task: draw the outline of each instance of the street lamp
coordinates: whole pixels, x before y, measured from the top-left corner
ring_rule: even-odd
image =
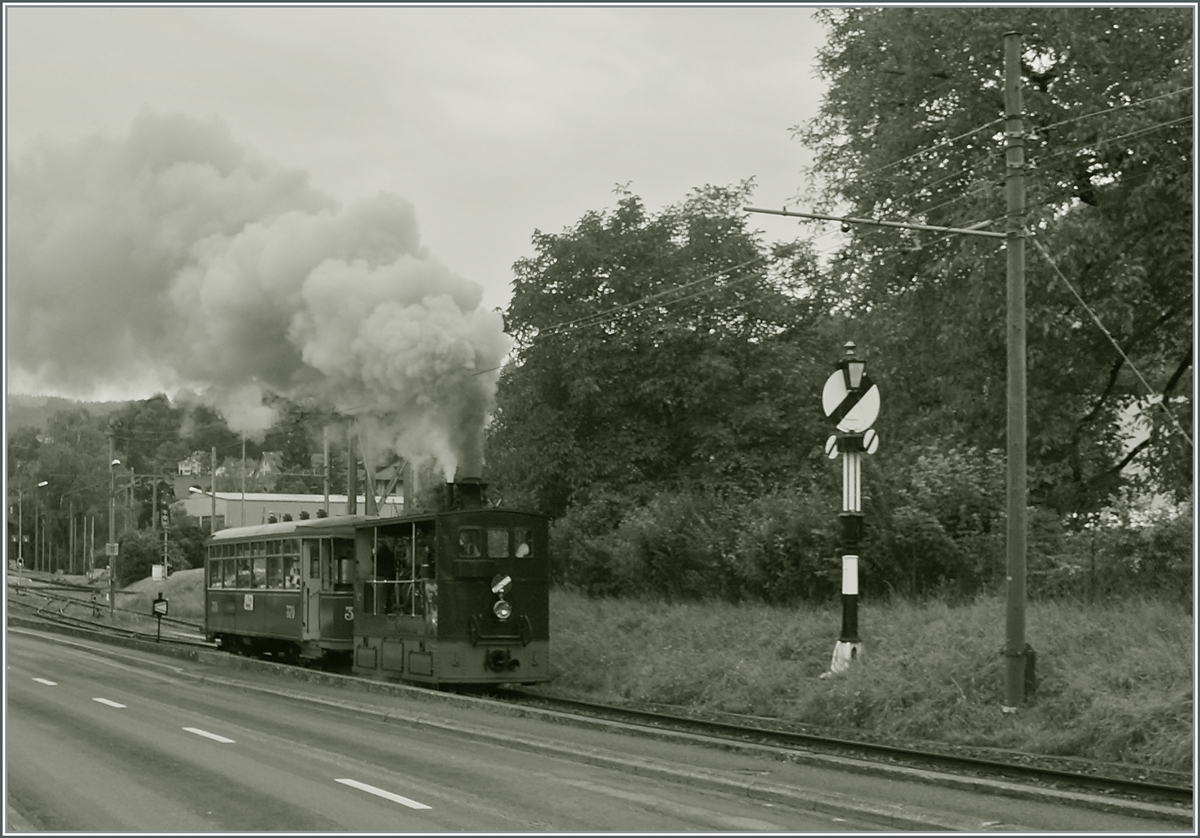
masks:
[[[38,514],[40,504],[37,499],[39,497],[35,494],[34,521],[34,568],[37,569],[39,564],[38,537]],[[36,483],[36,488],[41,488],[46,486],[49,482],[47,479]],[[42,534],[42,541],[44,546],[45,538],[45,526],[43,521]]]
[[[106,547],[106,555],[108,559],[109,583],[110,621],[115,621],[115,587],[117,542],[115,540],[115,467],[121,464],[120,459],[112,458],[110,465],[109,527],[108,540]],[[110,434],[110,454],[111,456],[112,438]]]
[[[839,367],[843,374],[846,390],[852,393],[858,391],[862,383],[865,367],[865,361],[856,355],[856,344],[852,341],[848,341],[845,345],[845,355],[839,363]]]

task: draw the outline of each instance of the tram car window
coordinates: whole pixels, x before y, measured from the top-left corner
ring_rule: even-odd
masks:
[[[487,554],[489,558],[505,558],[509,555],[508,551],[509,547],[509,532],[507,528],[493,528],[487,528]]]
[[[517,546],[514,552],[515,558],[525,558],[532,555],[532,547],[533,541],[532,532],[529,528],[517,527],[514,531],[515,542]]]
[[[478,528],[470,528],[464,527],[459,530],[459,556],[472,558],[481,556],[480,546],[481,542],[481,534]]]

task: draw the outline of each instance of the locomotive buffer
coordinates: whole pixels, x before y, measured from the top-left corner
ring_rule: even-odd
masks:
[[[880,404],[879,388],[865,373],[865,362],[856,356],[854,342],[846,342],[844,356],[837,369],[827,380],[822,393],[823,411],[837,431],[826,443],[825,452],[832,460],[841,454],[843,463],[843,505],[839,516],[842,557],[842,600],[843,608],[841,632],[833,652],[830,669],[820,677],[824,678],[843,671],[862,654],[862,644],[858,635],[857,617],[859,548],[863,532],[863,515],[861,509],[861,458],[863,453],[874,454],[878,449],[879,437],[871,427],[877,418]]]

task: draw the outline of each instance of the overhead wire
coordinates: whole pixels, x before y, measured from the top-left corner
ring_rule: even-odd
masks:
[[[1099,317],[1067,279],[1038,237],[1032,234],[1029,238],[1060,280],[1113,346],[1151,396],[1158,395],[1121,347],[1119,343],[1105,326]],[[1182,437],[1187,441],[1189,446],[1194,447],[1193,441],[1168,406],[1167,407],[1165,395],[1158,404],[1171,420]]]
[[[1044,126],[1035,126],[1035,130],[1048,131],[1096,116],[1136,107],[1193,90],[1193,86],[1189,85],[1184,87],[1151,97],[1077,116]]]

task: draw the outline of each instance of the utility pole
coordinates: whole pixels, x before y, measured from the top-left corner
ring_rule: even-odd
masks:
[[[118,462],[115,458],[113,429],[110,425],[108,430],[110,471],[109,522],[108,541],[106,545],[106,553],[108,558],[109,584],[110,621],[115,621],[115,602],[116,572],[118,544],[115,533],[115,466]]]
[[[323,428],[323,478],[324,500],[324,510],[327,517],[329,512],[330,478],[330,456],[329,429],[327,425]]]
[[[215,534],[216,493],[215,480],[217,466],[217,450],[215,445],[211,450],[210,492],[211,505],[210,512],[210,535]]]
[[[246,439],[244,431],[242,435],[241,458],[241,506],[239,526],[246,526],[245,502],[246,486]]]
[[[347,424],[348,463],[347,468],[347,495],[346,514],[351,515],[357,514],[357,454],[354,430],[351,425]]]
[[[1020,64],[1022,40],[1019,32],[1007,32],[1004,37],[1005,72],[1006,166],[1007,350],[1007,527],[1006,673],[1004,712],[1013,714],[1024,701],[1027,671],[1031,677],[1033,658],[1026,660],[1025,617],[1027,506],[1025,232],[1024,130]]]

